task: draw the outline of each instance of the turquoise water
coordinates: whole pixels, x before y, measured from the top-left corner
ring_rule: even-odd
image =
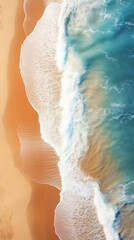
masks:
[[[74,2],[70,8],[67,0],[66,10],[64,39],[66,43],[65,63],[68,56],[68,52],[71,51],[77,56],[81,63],[82,71],[79,70],[79,77],[76,84],[84,91],[85,82],[88,81],[89,87],[91,82],[87,80],[93,73],[97,73],[100,78],[99,82],[95,90],[95,94],[92,98],[96,99],[97,91],[101,89],[103,93],[101,103],[95,106],[94,115],[99,108],[101,111],[102,117],[98,127],[103,127],[103,134],[108,134],[110,143],[108,146],[106,145],[107,150],[111,152],[113,157],[112,160],[118,164],[115,177],[119,174],[121,177],[114,186],[114,187],[107,192],[105,192],[107,200],[115,205],[117,209],[116,219],[113,226],[118,229],[120,239],[134,239],[134,204],[133,206],[134,198],[134,3],[132,0],[126,1],[116,0],[94,1],[88,0],[90,1],[80,1]],[[73,127],[73,117],[71,118],[68,130],[68,135],[72,137]],[[114,199],[114,204],[110,193],[114,194],[117,190],[121,192],[117,199]],[[86,103],[83,108],[86,112]],[[77,102],[77,98],[73,100]],[[91,124],[90,129],[91,131],[92,126]]]
[[[60,158],[58,165],[62,184],[60,196],[60,202],[57,206],[55,212],[55,230],[60,239],[89,240],[117,240],[121,239],[126,240],[134,240],[134,142],[134,69],[133,65],[134,61],[134,5],[132,0],[63,0],[62,4],[54,3],[50,4],[46,9],[42,17],[31,34],[27,37],[22,46],[20,66],[22,77],[24,81],[28,98],[30,102],[38,112],[42,138],[54,148]],[[47,178],[45,182],[55,185],[55,171],[51,168],[46,177],[41,174],[40,178]],[[48,181],[52,179],[54,173],[53,181]],[[47,160],[50,167],[49,159]]]

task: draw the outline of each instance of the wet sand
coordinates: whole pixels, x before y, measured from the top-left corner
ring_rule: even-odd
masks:
[[[25,36],[22,26],[24,18],[23,7],[23,1],[15,1],[10,3],[8,0],[2,0],[0,3],[2,5],[3,27],[0,31],[1,37],[0,43],[1,49],[1,60],[0,64],[2,75],[2,87],[0,103],[1,116],[0,127],[1,135],[0,144],[1,150],[0,152],[2,161],[0,163],[0,173],[1,183],[0,189],[3,196],[2,201],[0,198],[0,207],[2,210],[2,222],[0,226],[0,239],[12,239],[16,240],[20,239],[51,240],[58,239],[54,231],[54,210],[59,200],[59,191],[56,189],[47,185],[40,184],[35,182],[22,173],[22,162],[20,156],[20,149],[21,151],[20,141],[18,137],[18,130],[26,129],[26,135],[31,137],[31,134],[38,136],[38,141],[43,143],[41,139],[37,113],[33,109],[26,98],[24,86],[19,71],[19,62],[20,48]],[[39,153],[38,156],[45,158],[49,153],[48,151],[44,157],[44,149],[40,153],[41,149],[36,149]],[[23,162],[23,167],[25,170],[25,165]],[[32,148],[28,150],[32,152]],[[6,238],[2,237],[6,234]]]
[[[46,6],[45,1],[41,0],[25,0],[25,13],[24,28],[26,35],[29,35],[33,30],[37,22],[40,18],[42,15],[44,11]]]

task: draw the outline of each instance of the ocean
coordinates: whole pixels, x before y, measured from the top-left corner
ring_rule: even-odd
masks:
[[[22,46],[20,60],[20,67],[26,90],[29,101],[38,113],[41,130],[42,138],[54,148],[60,159],[58,165],[62,182],[60,198],[60,202],[55,211],[55,230],[59,238],[63,240],[99,240],[103,239],[114,240],[118,239],[127,240],[134,240],[134,134],[134,22],[134,5],[132,0],[65,0],[61,3],[52,3],[48,5],[42,17],[38,22],[33,32],[27,37]]]

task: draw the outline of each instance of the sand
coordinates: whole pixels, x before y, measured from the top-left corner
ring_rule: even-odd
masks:
[[[43,143],[41,139],[37,113],[33,109],[26,98],[24,86],[19,71],[19,64],[20,46],[25,38],[25,34],[22,27],[24,18],[23,7],[23,1],[13,0],[15,1],[1,0],[0,4],[2,12],[2,22],[0,30],[0,67],[1,79],[0,108],[0,153],[1,157],[0,166],[0,212],[2,210],[0,228],[0,240],[6,240],[10,239],[17,240],[28,240],[32,239],[43,240],[51,240],[58,239],[54,231],[53,221],[54,217],[54,210],[59,200],[59,191],[47,185],[37,183],[30,179],[22,170],[22,160],[20,157],[20,152],[21,148],[18,130],[26,129],[26,135],[31,137],[31,133],[37,136],[39,142]],[[37,156],[42,156],[45,158],[49,153],[37,148],[38,153]],[[39,14],[36,20],[38,20]],[[35,25],[35,20],[33,25]]]
[[[0,153],[1,157],[0,166],[0,193],[1,191],[0,198],[0,208],[2,212],[1,216],[0,227],[0,239],[7,239],[5,240],[12,239],[21,239],[26,239],[31,240],[31,235],[28,224],[27,219],[27,213],[26,209],[30,200],[31,188],[29,184],[19,170],[15,167],[14,162],[14,156],[17,155],[17,149],[18,145],[12,150],[9,145],[7,141],[3,123],[2,119],[4,114],[8,93],[8,84],[7,80],[8,76],[7,71],[8,56],[10,47],[10,43],[13,36],[14,30],[15,13],[17,6],[17,1],[14,1],[14,4],[6,0],[0,2],[2,13],[2,27],[0,30],[0,67],[2,88],[1,89],[0,110],[1,114],[0,125],[0,149],[1,147]],[[23,223],[23,229],[22,226],[22,221]]]
[[[25,13],[24,28],[26,35],[29,35],[33,30],[37,22],[40,18],[42,15],[44,11],[46,6],[45,1],[41,0],[25,0]]]

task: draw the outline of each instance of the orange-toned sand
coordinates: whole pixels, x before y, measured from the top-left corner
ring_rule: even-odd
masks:
[[[45,5],[45,1],[41,0],[25,0],[25,15],[24,26],[25,32],[28,36],[33,30],[35,25],[42,15],[46,6]]]
[[[42,141],[40,135],[40,131],[37,114],[30,105],[25,94],[24,86],[19,71],[19,62],[20,48],[22,43],[25,38],[25,34],[22,26],[24,18],[23,7],[23,0],[17,0],[12,1],[4,0],[0,0],[0,4],[2,7],[2,22],[3,26],[0,30],[0,64],[1,82],[0,105],[0,112],[1,116],[0,121],[0,153],[1,157],[0,166],[0,211],[2,211],[0,226],[0,240],[32,240],[53,240],[58,239],[54,231],[54,210],[59,200],[59,191],[47,185],[39,184],[26,177],[21,170],[22,163],[20,156],[20,144],[18,136],[18,129],[25,129],[27,137],[31,133],[38,136],[38,141]],[[48,156],[48,152],[43,151],[36,155],[44,158]],[[43,8],[41,7],[36,18],[37,21],[43,12]],[[35,24],[35,20],[31,20],[31,31]],[[42,2],[37,0],[35,3]]]

